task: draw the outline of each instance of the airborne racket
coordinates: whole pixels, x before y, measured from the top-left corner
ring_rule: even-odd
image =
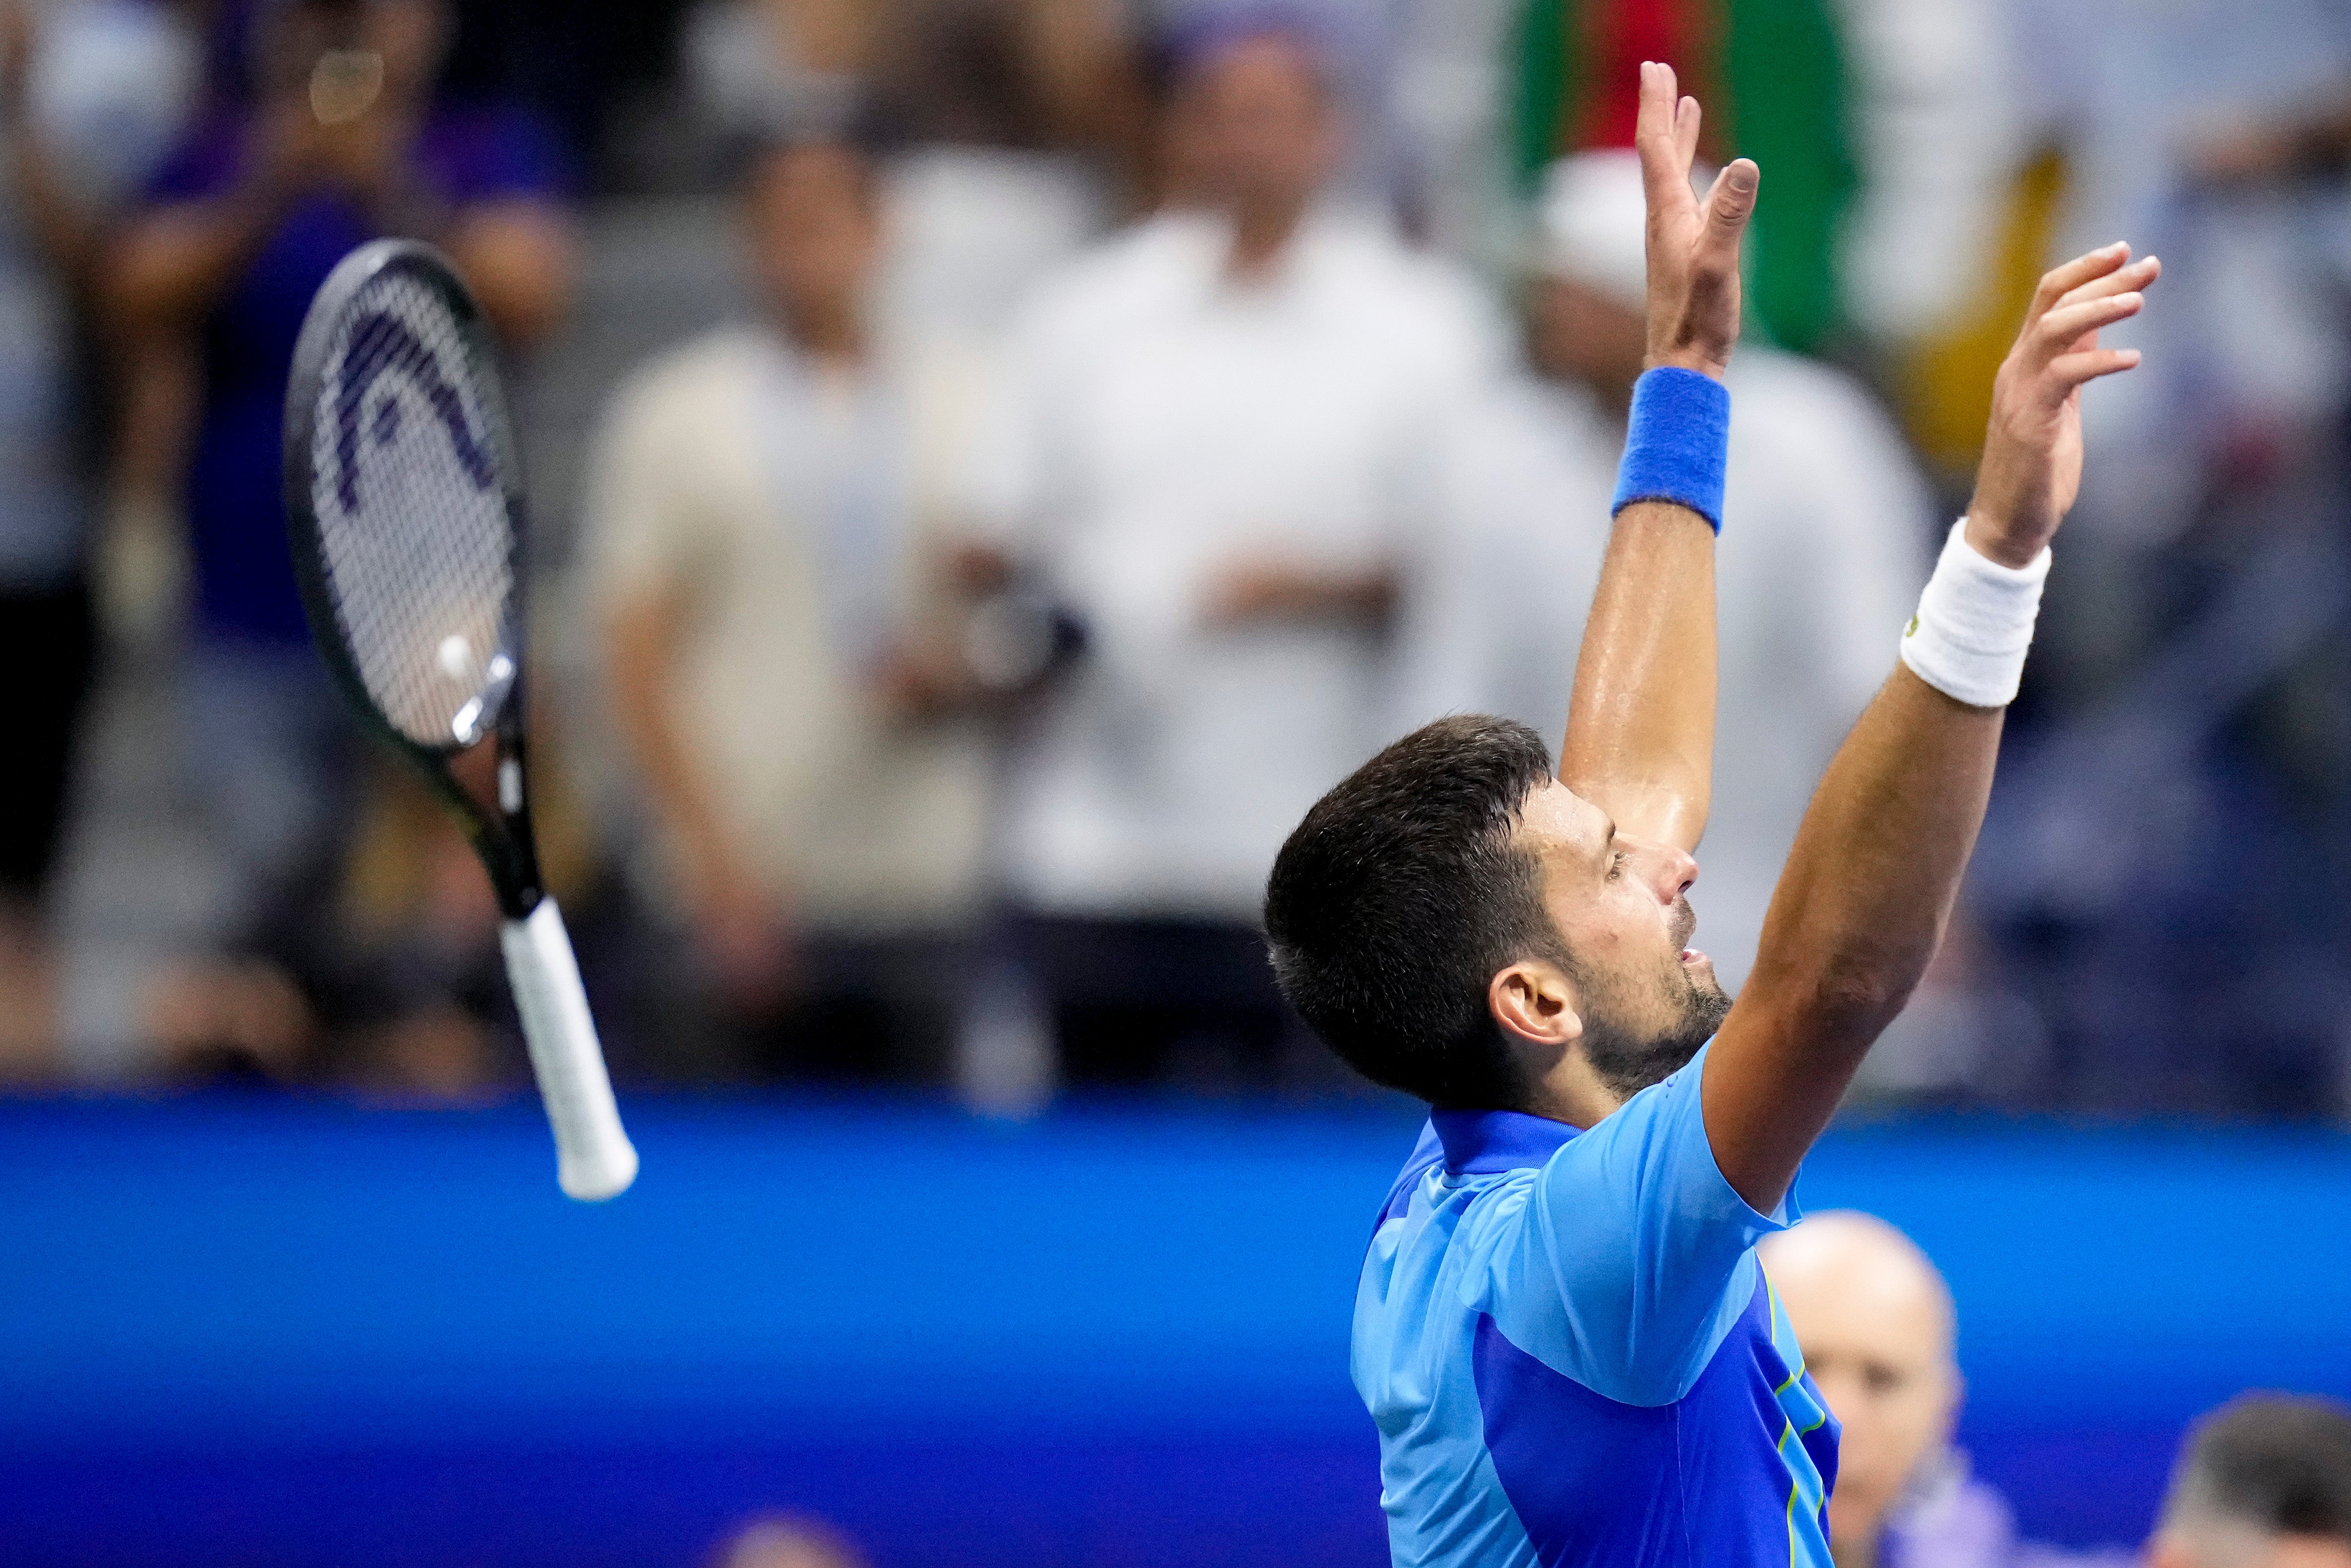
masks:
[[[542,887],[529,812],[523,722],[525,492],[486,326],[469,291],[439,252],[415,242],[384,239],[357,248],[336,267],[311,304],[296,350],[285,417],[284,493],[294,560],[313,637],[361,721],[414,765],[461,821],[490,875],[503,915],[502,946],[528,1051],[558,1148],[559,1186],[575,1199],[607,1199],[631,1185],[639,1160],[622,1128],[575,957],[558,907]],[[496,808],[479,804],[453,772],[453,758],[495,737]]]

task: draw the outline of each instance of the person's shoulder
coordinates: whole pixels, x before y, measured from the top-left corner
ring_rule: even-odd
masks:
[[[1312,264],[1327,296],[1375,329],[1377,336],[1413,352],[1477,372],[1498,373],[1507,356],[1508,330],[1503,312],[1491,293],[1476,276],[1447,256],[1405,244],[1387,224],[1367,214],[1339,212],[1318,215],[1309,235]]]
[[[1711,1165],[1711,1152],[1705,1141],[1698,1110],[1704,1065],[1712,1043],[1710,1040],[1690,1061],[1663,1079],[1635,1091],[1614,1111],[1573,1142],[1568,1150],[1601,1167],[1614,1168],[1616,1152],[1625,1145],[1649,1153],[1677,1145],[1685,1156],[1701,1155]],[[1694,1140],[1685,1134],[1697,1133]]]
[[[1043,274],[1027,293],[1011,329],[1016,339],[1034,342],[1081,340],[1127,320],[1146,318],[1197,292],[1201,278],[1213,274],[1219,240],[1214,220],[1185,213],[1164,213],[1146,217],[1100,240]]]
[[[723,414],[748,401],[767,356],[772,351],[764,334],[750,326],[728,326],[716,329],[663,351],[634,368],[622,379],[610,400],[614,419],[628,424],[655,423],[690,439],[705,438],[725,423]]]
[[[1308,218],[1300,241],[1322,276],[1354,289],[1432,312],[1466,312],[1477,309],[1482,290],[1472,274],[1441,255],[1407,244],[1381,214],[1344,206],[1316,212]]]

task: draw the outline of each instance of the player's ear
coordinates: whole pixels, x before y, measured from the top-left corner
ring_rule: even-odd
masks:
[[[1507,1039],[1556,1050],[1579,1039],[1583,1031],[1577,995],[1570,979],[1556,965],[1529,958],[1499,969],[1489,980],[1489,1009]]]

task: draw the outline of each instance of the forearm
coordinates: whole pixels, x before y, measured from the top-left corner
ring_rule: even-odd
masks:
[[[202,319],[263,245],[282,214],[278,202],[257,189],[218,200],[165,209],[146,219],[125,235],[106,278],[105,294],[120,324],[131,329],[184,328]]]
[[[1270,559],[1244,561],[1228,570],[1208,590],[1202,617],[1213,626],[1271,622],[1345,624],[1384,628],[1394,612],[1397,591],[1396,572],[1384,563],[1353,571]]]
[[[733,852],[701,769],[677,718],[674,674],[676,654],[677,607],[655,600],[625,606],[611,619],[610,680],[616,715],[647,798],[660,821],[677,844],[685,861],[679,870],[690,897],[727,874]]]
[[[1709,1139],[1726,1179],[1761,1210],[1778,1204],[1805,1151],[1825,1125],[1870,1045],[1901,1009],[1936,952],[1983,818],[2002,727],[2003,710],[1964,706],[1898,665],[1837,754],[1816,793],[1771,904],[1755,967],[1710,1056],[1703,1090]]]
[[[2085,382],[2135,367],[2137,352],[2101,347],[2099,329],[2137,313],[2160,265],[2116,245],[2078,257],[2043,277],[1996,383],[1985,451],[1964,528],[1955,528],[1901,641],[1902,662],[1844,745],[1813,800],[1771,904],[1754,971],[1716,1040],[1703,1087],[1707,1130],[1724,1176],[1758,1209],[1776,1206],[1876,1034],[1896,1015],[1933,956],[1983,817],[2006,706],[2018,691],[2051,558],[2048,546],[2079,490],[2082,454],[2079,396]]]
[[[1717,676],[1714,533],[1704,517],[1684,507],[1662,502],[1636,502],[1618,514],[1582,645],[1560,769],[1561,781],[1606,811],[1628,836],[1691,850],[1702,835],[1709,807]]]

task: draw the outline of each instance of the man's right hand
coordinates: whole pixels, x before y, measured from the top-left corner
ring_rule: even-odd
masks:
[[[1690,172],[1698,141],[1701,110],[1695,98],[1678,96],[1676,74],[1668,64],[1643,63],[1636,139],[1647,200],[1647,368],[1676,366],[1722,378],[1740,331],[1740,241],[1755,204],[1760,174],[1755,163],[1737,158],[1719,173],[1702,206],[1690,187]]]
[[[1783,1197],[1805,1153],[1833,1113],[1869,1045],[1903,1006],[1936,952],[1984,815],[2002,729],[2003,709],[1965,705],[1900,664],[1847,737],[1814,795],[1771,903],[1754,970],[1717,1039],[1702,1085],[1708,1137],[1722,1174],[1750,1204],[1767,1212]],[[1966,532],[1970,547],[1989,560],[2020,570],[2037,559],[2076,495],[2083,464],[2078,389],[2088,381],[2135,366],[2137,352],[2098,348],[2097,329],[2137,312],[2141,289],[2159,270],[2152,258],[2133,267],[2118,244],[2060,267],[2042,281],[2016,345],[1998,375],[1990,434]]]
[[[788,918],[777,901],[731,872],[704,877],[690,901],[694,933],[709,978],[730,1010],[750,1017],[766,1016],[780,1009],[793,994],[798,978],[795,948]]]
[[[2100,348],[2098,330],[2139,313],[2145,290],[2160,274],[2160,262],[2153,256],[2131,264],[2128,246],[2117,242],[2051,270],[2039,283],[2018,339],[1997,375],[1986,444],[1969,512],[1966,537],[1974,550],[1995,563],[2020,570],[2033,561],[2046,547],[2078,494],[2083,459],[2079,389],[2089,381],[2131,369],[2139,362],[2138,350]]]

